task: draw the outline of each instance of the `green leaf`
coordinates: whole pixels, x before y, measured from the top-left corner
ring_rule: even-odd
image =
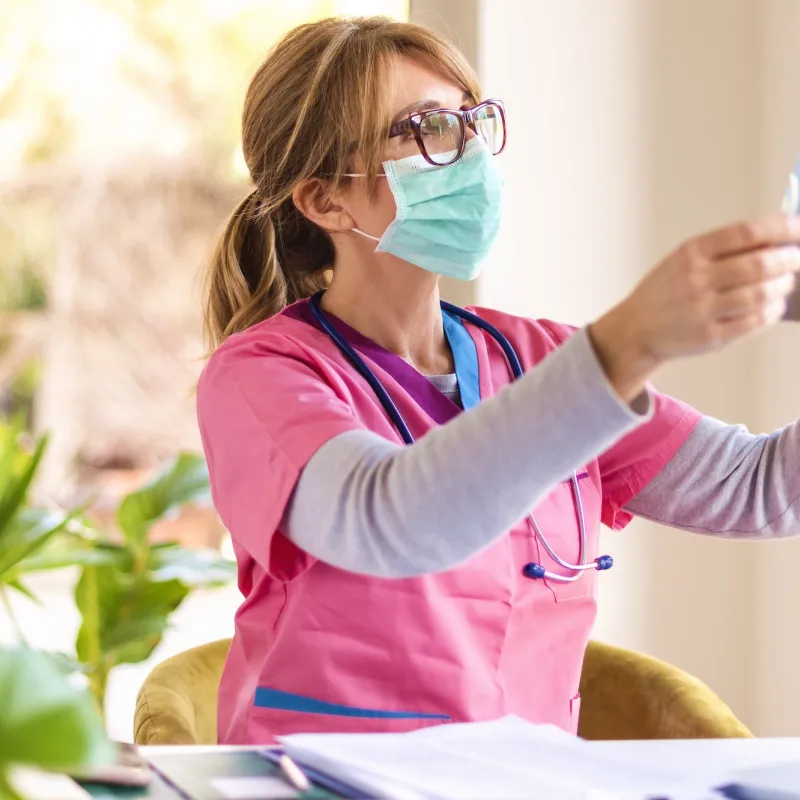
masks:
[[[147,658],[159,643],[168,625],[170,615],[179,606],[190,590],[188,586],[177,580],[158,581],[144,576],[132,582],[129,574],[112,566],[85,567],[75,589],[76,603],[82,617],[82,624],[78,634],[76,649],[78,658],[88,665],[90,671],[106,671],[121,663],[137,663]]]
[[[6,437],[3,444],[7,449],[2,458],[4,464],[9,457],[14,462],[9,470],[0,495],[0,540],[5,548],[5,537],[10,522],[23,506],[29,488],[35,476],[47,445],[47,437],[41,437],[36,444],[33,453],[28,454],[19,442],[19,436],[12,439]],[[7,450],[11,451],[10,457]]]
[[[117,621],[113,628],[107,632],[104,643],[108,651],[120,651],[132,643],[148,642],[155,638],[160,639],[167,627],[168,621],[167,616],[158,614],[153,616],[141,617],[134,619]]]
[[[5,574],[14,567],[43,547],[52,536],[63,528],[69,519],[69,513],[40,509],[24,508],[8,521],[2,535],[0,550],[0,582],[5,582]]]
[[[103,640],[109,617],[115,613],[115,608],[120,601],[123,591],[114,568],[109,566],[90,566],[84,568],[75,588],[75,602],[83,620],[76,641],[76,656],[91,669],[97,670],[104,661]]]
[[[87,540],[58,533],[36,554],[25,559],[9,572],[5,577],[51,570],[72,566],[96,566],[112,564],[122,564],[130,561],[130,554],[124,546],[107,542]]]
[[[25,456],[25,452],[19,444],[19,438],[23,430],[21,418],[12,424],[0,424],[0,486],[5,486],[9,484],[12,476]]]
[[[218,551],[211,549],[189,549],[175,544],[170,546],[155,548],[151,551],[150,573],[157,580],[177,579],[192,587],[215,586],[229,583],[236,575],[236,563],[221,556]]]
[[[0,684],[3,688],[3,709],[0,715],[0,775],[6,774],[11,764],[30,765],[51,770],[62,770],[109,761],[112,752],[96,707],[88,693],[74,689],[49,656],[31,649],[0,650]]]
[[[207,467],[202,456],[190,453],[182,453],[154,480],[139,490],[128,495],[121,502],[117,512],[117,522],[131,548],[137,551],[142,549],[151,525],[170,511],[184,504],[192,502],[207,503],[210,499],[210,491]]]
[[[114,613],[108,618],[103,637],[103,645],[113,664],[126,663],[137,663],[147,658],[159,643],[168,625],[170,615],[181,603],[190,591],[189,587],[177,580],[155,581],[143,578],[125,590]]]
[[[155,634],[148,638],[144,638],[131,641],[113,653],[113,664],[136,664],[146,660],[152,655],[156,648],[160,643],[163,636],[163,632],[159,634]]]
[[[34,593],[18,580],[7,581],[8,586],[26,597],[30,600],[38,605],[42,605],[39,599]]]

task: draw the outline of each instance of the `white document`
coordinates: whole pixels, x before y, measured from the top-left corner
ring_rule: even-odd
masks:
[[[741,783],[784,791],[792,789],[797,793],[796,800],[800,800],[800,738],[779,738],[677,740],[647,741],[609,741],[588,743],[597,755],[623,764],[633,762],[654,770],[675,772],[679,770],[688,778],[699,784],[706,782],[717,786]],[[769,798],[773,795],[751,793],[753,800],[757,797]]]
[[[737,775],[737,782],[742,800],[800,800],[800,760],[789,763],[740,771]]]
[[[364,791],[395,800],[485,800],[488,796],[510,800],[546,797],[555,800],[635,800],[668,794],[698,800],[714,796],[707,783],[701,785],[677,771],[642,767],[632,760],[624,764],[594,753],[592,745],[551,726],[535,726],[512,715],[493,722],[445,725],[404,734],[299,734],[279,739],[292,758]]]

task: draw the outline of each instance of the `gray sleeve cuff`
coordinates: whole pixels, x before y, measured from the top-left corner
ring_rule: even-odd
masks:
[[[582,366],[597,392],[596,396],[598,400],[603,396],[604,401],[615,405],[632,423],[641,424],[648,422],[652,417],[654,409],[650,393],[646,388],[629,404],[625,403],[616,392],[604,372],[594,349],[588,328],[584,327],[577,332],[568,342],[579,340],[579,351],[575,359],[580,359]]]

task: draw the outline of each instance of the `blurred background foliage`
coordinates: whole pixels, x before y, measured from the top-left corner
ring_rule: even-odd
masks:
[[[46,497],[71,502],[128,472],[137,478],[181,450],[199,449],[191,389],[202,365],[198,277],[216,231],[248,183],[239,145],[241,104],[250,77],[276,38],[297,24],[332,14],[383,13],[402,18],[407,15],[407,0],[149,0],[4,0],[0,5],[0,417],[23,414],[30,429],[49,431],[51,442],[37,490]]]
[[[1,648],[26,639],[33,649],[64,652],[63,669],[79,669],[102,707],[110,674],[106,720],[116,738],[128,738],[136,687],[154,662],[181,644],[211,635],[205,601],[219,613],[218,627],[228,630],[237,594],[222,611],[220,596],[191,598],[233,581],[233,564],[219,555],[226,536],[209,502],[206,468],[200,450],[192,389],[203,363],[198,279],[216,233],[249,183],[240,151],[240,113],[249,79],[274,42],[292,26],[330,15],[386,14],[406,18],[406,0],[0,0],[0,479],[0,580],[0,654],[14,667],[16,655]]]

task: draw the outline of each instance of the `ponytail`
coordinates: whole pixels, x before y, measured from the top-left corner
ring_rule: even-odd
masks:
[[[314,294],[325,286],[324,271],[332,266],[334,254],[332,242],[324,231],[299,213],[290,197],[271,214],[266,214],[255,189],[236,206],[214,249],[206,278],[205,299],[205,336],[208,350],[213,351],[224,339],[280,312],[286,305]]]

